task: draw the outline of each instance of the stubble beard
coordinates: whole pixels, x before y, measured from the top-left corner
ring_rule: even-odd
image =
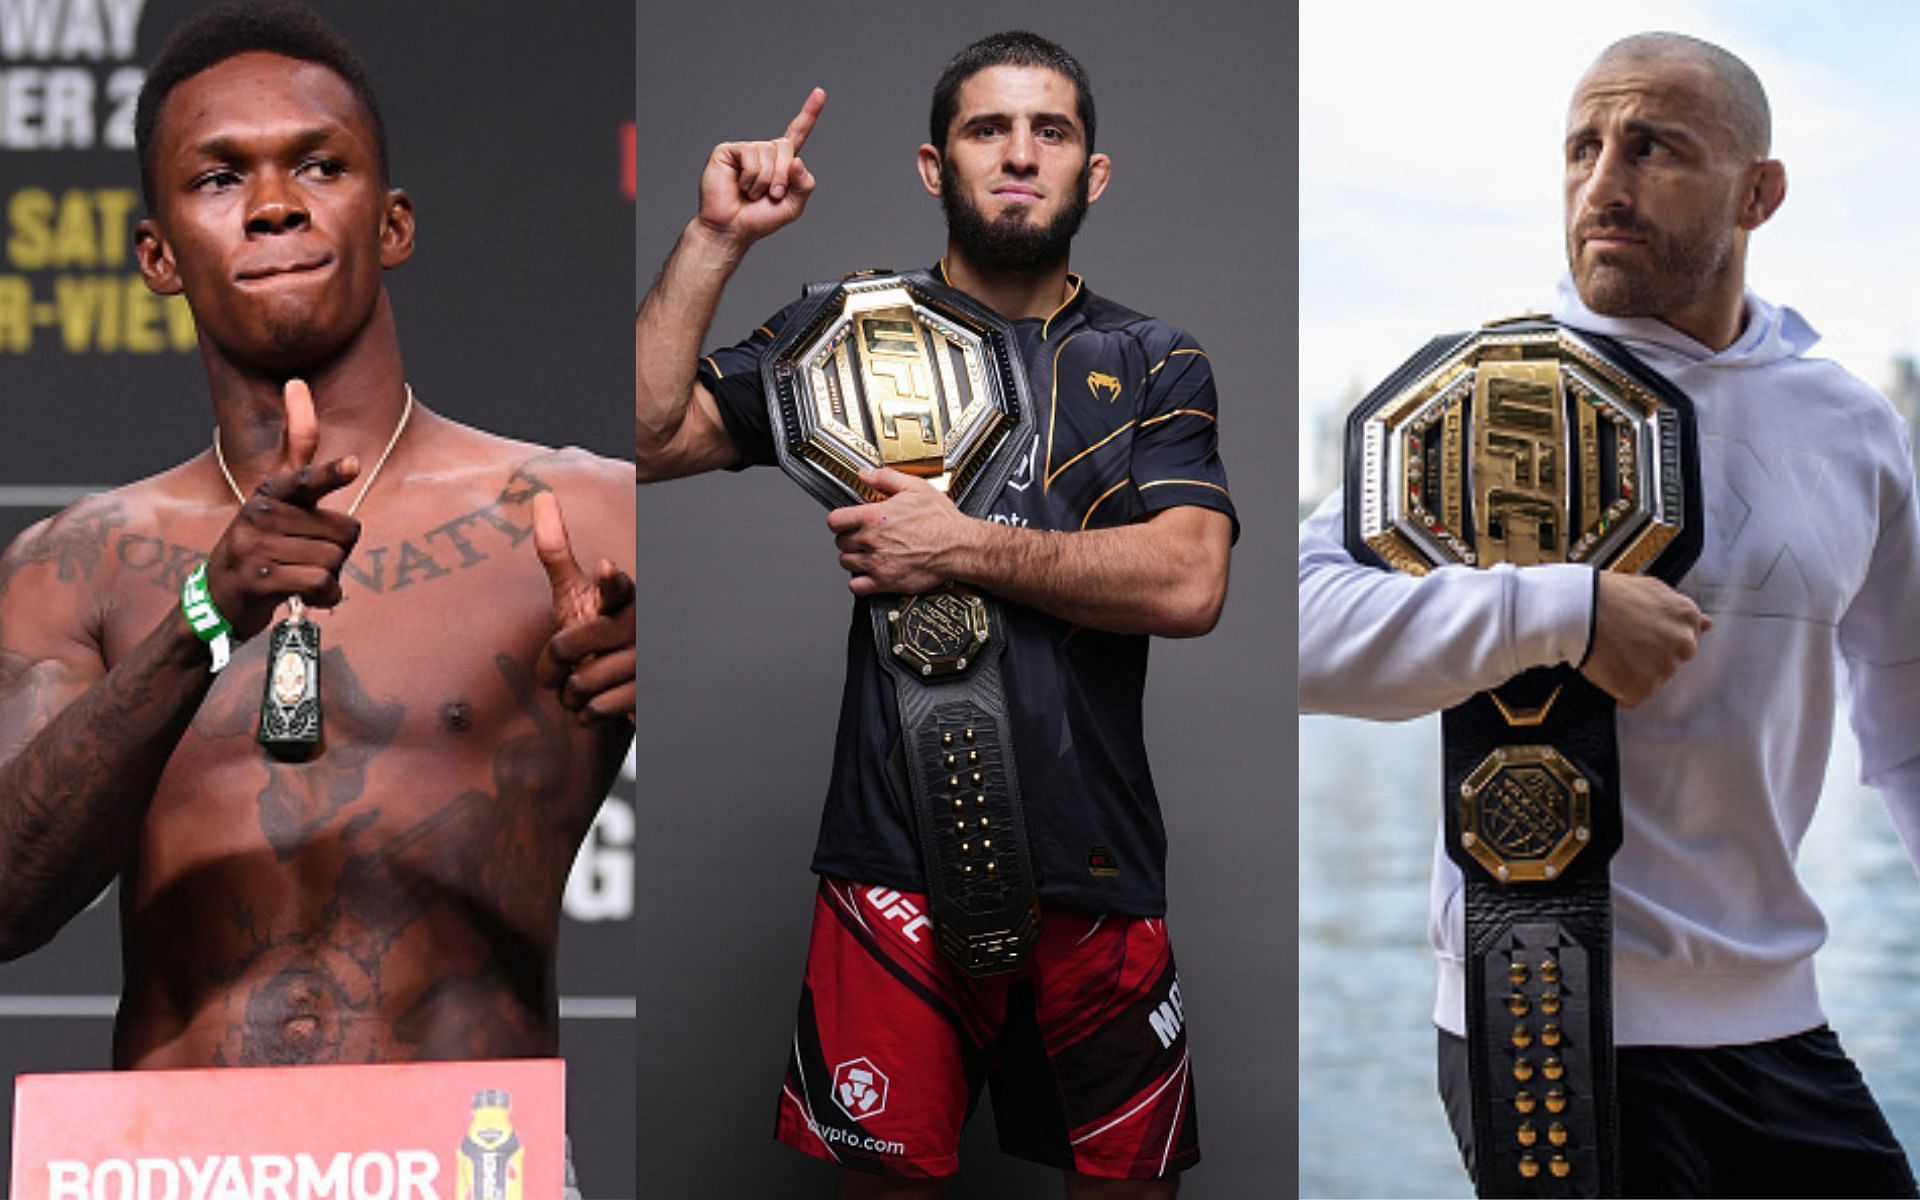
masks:
[[[1670,233],[1638,217],[1586,222],[1569,230],[1567,248],[1568,264],[1582,302],[1594,313],[1607,316],[1665,318],[1685,311],[1719,286],[1733,269],[1734,237],[1730,223],[1707,220],[1688,230]],[[1643,262],[1598,261],[1582,252],[1581,236],[1596,229],[1619,230],[1645,239]]]
[[[1013,208],[991,221],[972,202],[947,159],[941,166],[941,201],[951,239],[970,262],[983,269],[997,273],[1020,274],[1041,272],[1064,263],[1089,206],[1090,161],[1083,167],[1068,201],[1044,226],[1029,221],[1024,212]]]

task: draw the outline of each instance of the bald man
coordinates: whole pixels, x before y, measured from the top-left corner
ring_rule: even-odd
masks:
[[[1785,200],[1786,170],[1769,156],[1769,108],[1759,80],[1725,49],[1676,34],[1645,34],[1609,46],[1579,81],[1569,107],[1563,155],[1567,272],[1552,315],[1565,325],[1614,337],[1691,397],[1698,413],[1705,516],[1704,550],[1680,586],[1566,564],[1393,575],[1357,564],[1343,547],[1337,494],[1302,527],[1300,549],[1301,709],[1397,720],[1453,706],[1531,667],[1571,663],[1616,699],[1625,843],[1612,864],[1614,1012],[1626,1195],[1915,1196],[1914,1176],[1872,1097],[1824,1019],[1812,964],[1826,924],[1796,875],[1794,858],[1825,779],[1841,660],[1866,780],[1883,791],[1905,846],[1920,859],[1920,537],[1904,425],[1883,397],[1832,362],[1805,357],[1819,336],[1802,316],[1745,288],[1747,242]],[[1462,876],[1443,853],[1436,856],[1431,929],[1439,958],[1440,1089],[1470,1173],[1474,1172],[1464,1016]],[[1482,1193],[1501,1194],[1516,1181],[1480,1179]]]

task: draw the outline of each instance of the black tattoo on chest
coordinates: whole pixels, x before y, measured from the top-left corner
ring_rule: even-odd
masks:
[[[494,663],[526,723],[494,752],[491,790],[460,792],[404,828],[388,828],[378,807],[357,814],[340,829],[339,839],[358,848],[345,858],[310,928],[275,933],[262,930],[251,907],[236,896],[228,906],[234,930],[247,948],[225,973],[228,1031],[222,1042],[222,1060],[251,1065],[359,1060],[373,1047],[365,1031],[392,1020],[386,1035],[424,1057],[483,1057],[522,1052],[552,1036],[547,960],[553,949],[528,933],[549,926],[568,867],[561,814],[587,769],[574,752],[564,722],[551,717],[530,671],[507,654],[495,654]],[[318,845],[328,821],[363,792],[367,763],[389,744],[405,709],[366,697],[341,651],[331,650],[327,667],[330,749],[313,763],[290,766],[266,759],[276,775],[306,775],[339,752],[330,746],[348,719],[358,723],[354,738],[372,736],[359,758],[322,780],[275,778],[261,796],[261,828],[282,863],[297,859],[303,848]],[[400,1015],[383,1017],[383,977],[401,936],[432,914],[436,933],[463,929],[454,942],[436,945],[435,978]],[[224,737],[238,721],[226,716],[213,724]]]
[[[347,601],[358,591],[382,594],[452,577],[488,562],[502,551],[517,551],[533,534],[526,507],[536,493],[551,490],[529,463],[514,470],[496,500],[412,535],[375,543],[363,540],[344,564],[341,573]],[[109,549],[122,570],[168,593],[178,593],[191,570],[209,555],[210,547],[189,546],[154,535],[125,531],[126,516],[118,505],[108,505],[80,520],[80,514],[70,514],[56,533],[37,539],[22,561],[0,564],[0,588],[12,572],[32,561],[59,561],[62,580],[88,578]]]
[[[159,537],[129,533],[119,536],[114,555],[121,566],[137,575],[144,575],[155,585],[171,593],[179,591],[187,576],[198,563],[207,557],[207,552],[199,548],[170,543]]]
[[[415,584],[445,578],[486,563],[500,550],[517,550],[532,534],[531,523],[521,524],[508,514],[513,510],[523,510],[537,492],[551,489],[525,465],[515,470],[498,498],[485,506],[462,514],[424,531],[418,538],[403,538],[396,543],[359,547],[343,568],[343,579],[376,594],[402,590]]]
[[[290,862],[340,811],[362,798],[368,763],[392,742],[407,711],[401,702],[378,702],[367,694],[343,649],[327,649],[321,657],[321,678],[325,681],[328,721],[325,750],[309,762],[285,762],[258,751],[270,778],[258,797],[259,827],[281,864]],[[264,662],[206,706],[194,717],[193,730],[208,740],[252,739],[259,711],[254,700],[264,682]]]

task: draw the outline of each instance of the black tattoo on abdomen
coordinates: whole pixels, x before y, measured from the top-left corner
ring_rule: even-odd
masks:
[[[368,762],[391,743],[406,712],[401,703],[378,704],[365,694],[345,654],[337,648],[323,652],[321,672],[327,691],[327,722],[324,751],[310,762],[288,764],[261,754],[269,769],[269,782],[258,798],[261,828],[280,862],[290,862],[311,838],[345,807],[362,798]]]
[[[240,1038],[239,1058],[242,1065],[292,1065],[340,1061],[346,1027],[356,1007],[339,981],[317,960],[296,961],[253,989],[248,1001]]]
[[[423,1059],[554,1052],[556,1001],[551,992],[550,933],[566,868],[563,808],[580,771],[565,724],[551,717],[530,671],[507,654],[494,655],[495,666],[531,729],[502,741],[493,760],[494,791],[466,790],[437,805],[410,826],[373,837],[374,807],[345,824],[339,837],[357,848],[343,860],[329,895],[304,929],[275,936],[260,931],[251,908],[235,900],[230,915],[249,949],[226,973],[229,1023],[222,1056],[249,1065],[334,1061],[371,1052],[353,1032],[384,1012],[386,964],[403,936],[432,914],[437,929],[465,931],[436,948],[434,979],[384,1031]],[[357,713],[352,799],[361,793],[367,759],[390,742],[404,709],[367,699],[340,650],[326,667],[330,689],[349,681],[330,708]],[[286,823],[274,852],[311,845],[324,817],[309,812],[297,819],[275,810]],[[331,748],[316,761],[295,767],[268,760],[269,769],[289,775],[277,796],[299,796],[317,768],[342,752]],[[331,816],[348,788],[307,787]],[[263,792],[262,830],[275,837]]]

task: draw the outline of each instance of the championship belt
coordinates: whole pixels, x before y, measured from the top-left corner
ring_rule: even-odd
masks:
[[[1032,405],[1015,337],[1006,320],[924,272],[857,272],[838,283],[814,284],[761,361],[780,467],[829,508],[882,499],[859,482],[859,470],[885,466],[925,479],[971,516],[983,517],[1031,443]],[[879,652],[897,696],[905,774],[938,945],[971,975],[1014,969],[1038,936],[1040,920],[1001,671],[1005,632],[997,602],[960,585],[920,595],[870,597],[866,602]]]
[[[1622,839],[1614,701],[1571,665],[1532,669],[1443,713],[1446,851],[1465,876],[1466,1000],[1477,1190],[1481,1196],[1618,1196],[1621,1184],[1611,1016],[1611,914],[1608,863]],[[1529,318],[1434,340],[1360,403],[1348,420],[1345,541],[1356,559],[1416,575],[1447,565],[1574,563],[1677,582],[1699,553],[1702,526],[1696,427],[1689,398],[1608,337]]]

